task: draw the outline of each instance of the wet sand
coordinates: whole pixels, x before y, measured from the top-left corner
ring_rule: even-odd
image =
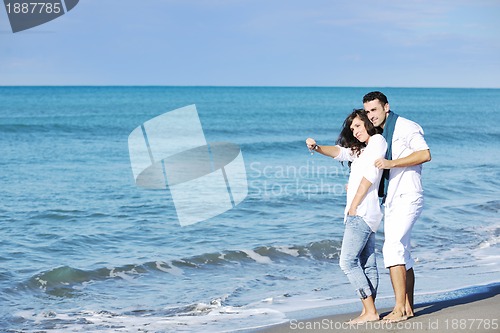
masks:
[[[415,317],[398,323],[387,323],[383,320],[359,325],[350,325],[346,323],[351,319],[357,317],[358,313],[343,314],[300,320],[290,318],[288,322],[253,331],[263,333],[306,332],[347,332],[351,331],[360,332],[464,332],[500,332],[500,284],[496,284],[487,290],[459,298],[442,301],[415,304]],[[388,314],[391,309],[381,309],[380,313],[382,317]]]

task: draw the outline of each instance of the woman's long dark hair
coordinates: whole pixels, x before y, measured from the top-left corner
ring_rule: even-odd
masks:
[[[381,133],[381,129],[374,127],[368,117],[366,113],[363,109],[354,109],[352,113],[346,118],[343,124],[343,127],[336,142],[336,144],[342,147],[349,148],[353,150],[358,156],[363,148],[366,147],[366,143],[361,142],[356,138],[355,138],[351,129],[351,125],[353,121],[358,116],[363,122],[368,134],[372,136],[376,134]]]

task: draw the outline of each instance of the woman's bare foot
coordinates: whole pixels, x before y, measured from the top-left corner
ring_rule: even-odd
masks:
[[[371,322],[380,320],[378,313],[373,314],[363,313],[361,315],[356,318],[349,321],[348,323],[352,325],[361,324],[368,322]]]

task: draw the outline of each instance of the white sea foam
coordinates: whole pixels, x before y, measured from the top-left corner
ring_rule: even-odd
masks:
[[[299,255],[299,251],[297,249],[293,249],[289,247],[282,246],[280,247],[276,247],[276,250],[283,253],[290,255],[294,257],[298,257]]]
[[[254,260],[259,263],[264,264],[271,264],[273,263],[271,259],[269,257],[263,256],[259,254],[252,250],[242,250],[248,257]]]
[[[492,237],[484,241],[479,245],[479,249],[489,248],[496,245],[500,243],[500,235],[496,236],[490,236]]]
[[[52,333],[67,332],[136,332],[168,332],[172,331],[181,332],[234,332],[234,322],[238,322],[238,327],[255,328],[264,325],[271,325],[285,321],[286,317],[282,312],[268,308],[254,308],[223,306],[219,304],[208,304],[200,303],[195,305],[191,312],[181,315],[165,317],[160,311],[156,314],[149,314],[145,316],[113,313],[101,311],[86,310],[70,314],[66,313],[44,312],[38,314],[27,311],[17,312],[14,316],[30,321],[36,325],[41,325],[46,321],[61,322],[50,329],[46,330]],[[36,332],[28,330],[25,332]]]
[[[175,266],[170,262],[156,261],[155,264],[156,264],[156,268],[161,271],[177,276],[182,276],[184,272],[183,271],[183,270]],[[168,267],[162,266],[164,265],[168,265]]]
[[[46,288],[48,281],[42,279],[38,277],[37,276],[36,280],[40,285],[39,289],[46,290]]]
[[[129,275],[129,274],[136,275],[139,273],[134,269],[133,269],[126,271],[119,271],[117,272],[115,268],[112,268],[109,273],[109,277],[113,278],[118,277],[129,282],[133,282],[134,281],[134,277]]]

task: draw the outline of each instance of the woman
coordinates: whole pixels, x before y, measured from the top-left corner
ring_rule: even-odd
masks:
[[[347,190],[347,202],[345,210],[345,228],[339,264],[361,299],[363,306],[363,310],[360,316],[349,323],[357,324],[380,319],[374,303],[378,285],[378,273],[375,255],[375,234],[382,218],[378,196],[378,189],[382,173],[374,164],[375,160],[384,156],[388,145],[382,135],[378,134],[379,130],[373,126],[363,109],[356,109],[345,120],[336,146],[319,146],[314,139],[309,138],[305,141],[309,149],[341,161],[349,161],[350,167],[350,173]]]

